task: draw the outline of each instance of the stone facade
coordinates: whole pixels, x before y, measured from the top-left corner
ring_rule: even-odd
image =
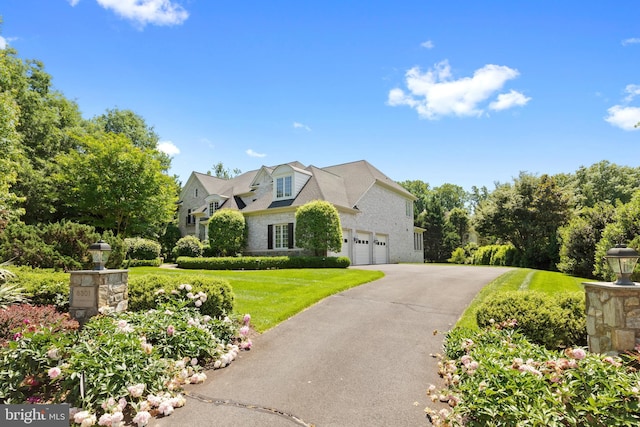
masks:
[[[585,282],[588,344],[590,351],[610,355],[615,355],[633,349],[640,341],[640,286],[624,286],[600,282]]]
[[[70,303],[69,312],[72,318],[76,319],[82,324],[91,317],[97,315],[100,309],[106,308],[111,311],[120,312],[125,311],[128,306],[128,270],[87,270],[85,271],[74,271],[70,273]]]

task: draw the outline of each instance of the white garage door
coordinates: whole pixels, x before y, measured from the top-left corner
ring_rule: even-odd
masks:
[[[370,237],[371,237],[370,233],[362,233],[358,232],[354,241],[355,248],[354,253],[355,258],[354,265],[364,265],[371,264]]]
[[[376,235],[374,242],[374,260],[375,264],[384,264],[388,263],[388,236],[384,235]]]

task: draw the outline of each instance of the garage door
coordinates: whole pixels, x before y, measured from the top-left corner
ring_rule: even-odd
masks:
[[[354,263],[356,265],[364,265],[371,264],[370,237],[371,237],[370,233],[362,233],[358,232],[354,241],[355,248],[354,249],[355,260]]]
[[[388,263],[388,236],[384,235],[376,235],[374,242],[374,260],[375,264],[384,264]]]

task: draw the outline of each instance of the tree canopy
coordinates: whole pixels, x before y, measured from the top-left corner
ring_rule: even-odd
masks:
[[[241,253],[245,246],[247,231],[245,219],[242,213],[236,210],[226,209],[222,209],[215,212],[209,221],[208,229],[210,249],[219,256],[234,256]]]

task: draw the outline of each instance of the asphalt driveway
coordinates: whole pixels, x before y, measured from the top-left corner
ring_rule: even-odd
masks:
[[[426,388],[431,383],[439,384],[437,361],[430,355],[441,352],[442,336],[432,332],[449,330],[479,290],[508,269],[466,266],[392,264],[357,267],[384,271],[386,275],[383,279],[331,296],[256,338],[252,351],[242,353],[237,360],[225,369],[207,372],[208,378],[204,384],[187,387],[188,397],[186,406],[177,410],[169,417],[152,420],[151,426],[203,427],[208,426],[284,426],[428,426],[423,410],[427,405]]]

